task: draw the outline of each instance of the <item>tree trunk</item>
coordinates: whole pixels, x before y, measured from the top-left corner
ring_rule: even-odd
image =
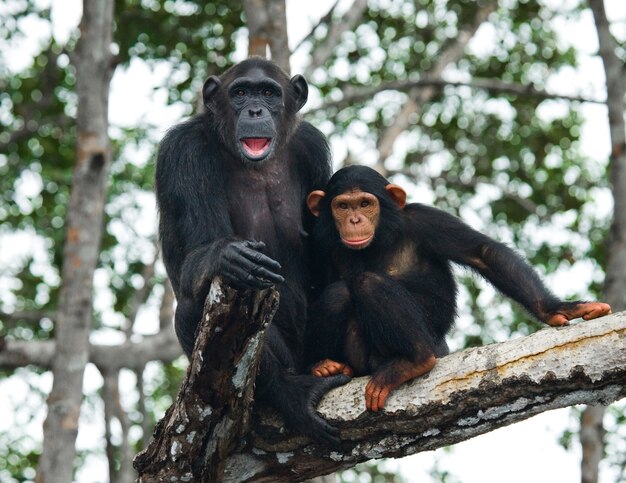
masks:
[[[260,56],[267,59],[269,49],[271,53],[271,59],[286,72],[290,73],[290,51],[288,42],[285,0],[245,0],[243,3],[249,35],[248,50],[248,56]]]
[[[269,42],[268,24],[269,26],[268,12],[266,6],[266,0],[244,0],[243,4],[249,36],[248,43],[248,56],[260,56],[266,59]]]
[[[597,483],[599,476],[599,465],[604,455],[604,439],[605,431],[603,425],[603,419],[605,412],[605,407],[601,405],[595,406],[587,406],[584,410],[581,416],[580,440],[582,448],[581,473],[581,483]]]
[[[113,0],[104,0],[97,2],[85,1],[80,28],[81,36],[77,44],[75,61],[78,95],[76,165],[73,173],[70,203],[67,217],[59,307],[55,327],[56,349],[52,365],[54,381],[48,400],[48,413],[44,426],[44,441],[36,482],[53,482],[66,483],[72,480],[78,422],[82,397],[83,372],[89,356],[88,338],[92,323],[92,278],[98,259],[111,154],[108,136],[108,101],[109,85],[113,71],[110,51],[113,22]]]
[[[282,68],[285,72],[290,73],[290,61],[291,53],[288,42],[287,23],[285,0],[267,0],[267,5],[268,17],[271,21],[266,25],[271,31],[271,35],[269,35],[269,44],[272,61]]]
[[[604,300],[612,306],[614,310],[622,310],[626,308],[626,131],[624,119],[626,108],[626,88],[624,62],[615,54],[618,44],[610,32],[605,10],[603,0],[590,0],[589,4],[593,13],[599,42],[599,52],[602,59],[605,73],[607,90],[607,102],[611,147],[609,174],[614,200],[614,213],[607,246],[607,261],[604,291]],[[599,479],[599,464],[604,454],[604,438],[603,419],[605,411],[603,407],[591,407],[584,410],[581,419],[581,432],[580,437],[582,446],[581,479],[582,483],[597,483]]]

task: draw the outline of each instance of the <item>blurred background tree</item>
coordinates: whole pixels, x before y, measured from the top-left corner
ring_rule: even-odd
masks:
[[[171,328],[173,297],[158,255],[152,185],[156,145],[167,127],[200,108],[198,92],[207,75],[218,74],[247,55],[248,44],[268,48],[283,66],[290,61],[286,46],[277,42],[290,34],[292,72],[303,72],[312,86],[306,116],[331,139],[336,168],[349,163],[369,164],[409,189],[412,201],[430,203],[461,216],[476,228],[520,248],[562,297],[603,299],[624,310],[624,61],[626,60],[626,12],[616,1],[341,0],[304,8],[297,0],[287,2],[286,25],[281,13],[266,18],[254,9],[257,1],[115,0],[110,69],[111,109],[107,128],[110,141],[103,234],[93,275],[93,303],[87,309],[91,362],[85,369],[75,480],[128,482],[134,480],[130,462],[170,403],[186,366]],[[41,424],[51,386],[81,100],[77,91],[80,4],[44,0],[9,0],[0,5],[0,402],[10,416],[0,425],[0,480],[33,481],[42,447]],[[483,284],[463,271],[458,329],[452,335],[453,350],[526,335],[540,326]],[[597,455],[603,456],[601,421],[606,421],[605,481],[625,480],[624,403],[581,419],[594,455],[584,481],[597,481]],[[572,423],[561,440],[571,447],[581,423]],[[433,466],[433,481],[455,481],[446,469]],[[391,481],[387,470],[370,470],[369,481]],[[341,476],[342,481],[359,481],[358,471]],[[437,453],[438,461],[454,458],[454,451]],[[284,13],[284,1],[266,2]],[[604,87],[595,72],[606,71]],[[464,482],[462,466],[452,472]]]

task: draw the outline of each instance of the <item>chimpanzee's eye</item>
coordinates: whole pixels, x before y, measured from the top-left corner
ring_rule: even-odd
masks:
[[[237,97],[241,97],[245,96],[245,92],[244,90],[240,88],[235,90],[234,93]]]
[[[366,208],[366,207],[370,206],[371,202],[368,200],[364,200],[362,201],[361,201],[360,205],[362,208]]]
[[[266,89],[263,91],[263,95],[266,97],[270,97],[274,95],[273,94],[272,90],[268,89]]]
[[[348,207],[347,203],[343,202],[342,202],[338,204],[339,208],[344,210],[348,208]]]

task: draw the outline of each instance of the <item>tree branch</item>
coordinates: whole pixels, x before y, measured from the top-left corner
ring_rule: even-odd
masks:
[[[594,99],[581,96],[573,96],[550,93],[530,85],[525,85],[503,81],[499,79],[493,79],[475,78],[468,82],[454,81],[449,81],[439,78],[428,78],[415,81],[398,81],[381,84],[377,86],[349,86],[344,89],[342,99],[336,101],[328,102],[307,112],[326,111],[331,108],[342,109],[357,103],[369,100],[378,93],[391,90],[408,93],[415,88],[433,87],[442,88],[447,86],[456,87],[468,87],[474,89],[484,90],[492,94],[508,94],[522,97],[531,97],[543,100],[547,99],[564,100],[570,102],[605,104],[605,100]]]
[[[43,443],[36,474],[37,481],[71,481],[76,450],[75,444],[83,395],[83,383],[84,369],[89,357],[89,335],[92,323],[93,297],[93,278],[100,251],[107,189],[111,159],[111,145],[108,135],[108,103],[110,83],[114,71],[111,67],[111,50],[113,30],[114,0],[92,2],[84,0],[80,29],[81,34],[75,49],[76,91],[78,97],[76,125],[76,160],[72,176],[72,183],[65,227],[66,233],[64,244],[57,318],[55,323],[56,345],[52,366],[54,375],[52,387],[47,400],[47,414],[43,429]]]
[[[337,4],[329,11],[330,18],[328,18],[328,31],[322,44],[316,47],[312,53],[312,57],[309,65],[306,70],[305,76],[310,77],[315,69],[323,66],[335,50],[337,45],[340,43],[341,37],[345,32],[353,31],[359,23],[364,14],[367,9],[367,0],[354,0],[352,5],[346,13],[342,17],[340,21],[332,23],[332,15]]]
[[[133,453],[129,439],[129,433],[131,425],[130,419],[124,408],[122,407],[119,386],[119,371],[103,372],[104,382],[102,392],[102,396],[104,404],[105,437],[106,443],[106,453],[109,464],[109,479],[110,483],[118,483],[134,481],[134,472],[132,465]],[[112,424],[114,420],[118,421],[121,431],[120,439],[121,443],[117,446],[113,440],[113,435]],[[116,462],[119,462],[119,468],[117,468]]]
[[[372,458],[399,457],[456,443],[490,431],[528,418],[544,411],[579,404],[607,404],[626,396],[626,311],[561,329],[547,328],[524,338],[458,352],[441,359],[430,373],[403,386],[391,395],[384,412],[376,414],[366,412],[364,401],[364,389],[368,378],[359,378],[329,393],[319,405],[318,412],[341,428],[341,445],[333,448],[314,443],[301,436],[285,432],[283,422],[268,410],[262,410],[255,419],[251,444],[227,460],[226,481],[297,481],[349,467]]]
[[[320,18],[317,24],[313,26],[308,34],[293,48],[293,52],[295,52],[314,37],[315,30],[322,25],[329,24],[332,20],[334,14],[339,4],[339,0],[335,0],[335,2],[325,15]],[[0,83],[0,87],[2,86]]]
[[[376,168],[381,174],[385,175],[385,162],[393,152],[393,146],[397,138],[408,129],[411,123],[410,118],[429,100],[435,95],[436,90],[433,86],[420,89],[414,88],[410,90],[408,99],[396,117],[396,121],[384,131],[377,143],[379,158]],[[472,23],[463,27],[454,42],[441,52],[435,65],[424,75],[424,79],[439,79],[447,66],[456,62],[463,56],[466,46],[480,26],[497,7],[497,2],[492,0],[484,3],[478,11]]]
[[[158,360],[166,363],[174,360],[183,354],[173,330],[171,326],[166,330],[162,330],[156,335],[146,336],[139,342],[125,342],[119,345],[101,345],[91,344],[89,351],[89,361],[93,363],[103,371],[115,371],[124,367],[134,369],[143,367],[149,361]],[[0,368],[7,369],[13,369],[29,365],[50,369],[56,348],[55,341],[17,341],[5,339],[0,346]]]
[[[274,288],[261,291],[235,291],[216,279],[212,284],[205,303],[203,320],[198,329],[190,366],[175,403],[168,410],[165,416],[157,425],[152,443],[133,461],[141,482],[160,481],[222,481],[226,459],[237,448],[248,431],[254,384],[260,360],[266,329],[273,317],[278,305],[278,293]]]

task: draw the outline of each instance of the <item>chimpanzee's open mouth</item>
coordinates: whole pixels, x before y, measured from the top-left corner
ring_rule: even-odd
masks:
[[[251,159],[256,159],[263,158],[269,151],[272,142],[272,138],[241,138],[241,143],[243,150],[247,156]]]

